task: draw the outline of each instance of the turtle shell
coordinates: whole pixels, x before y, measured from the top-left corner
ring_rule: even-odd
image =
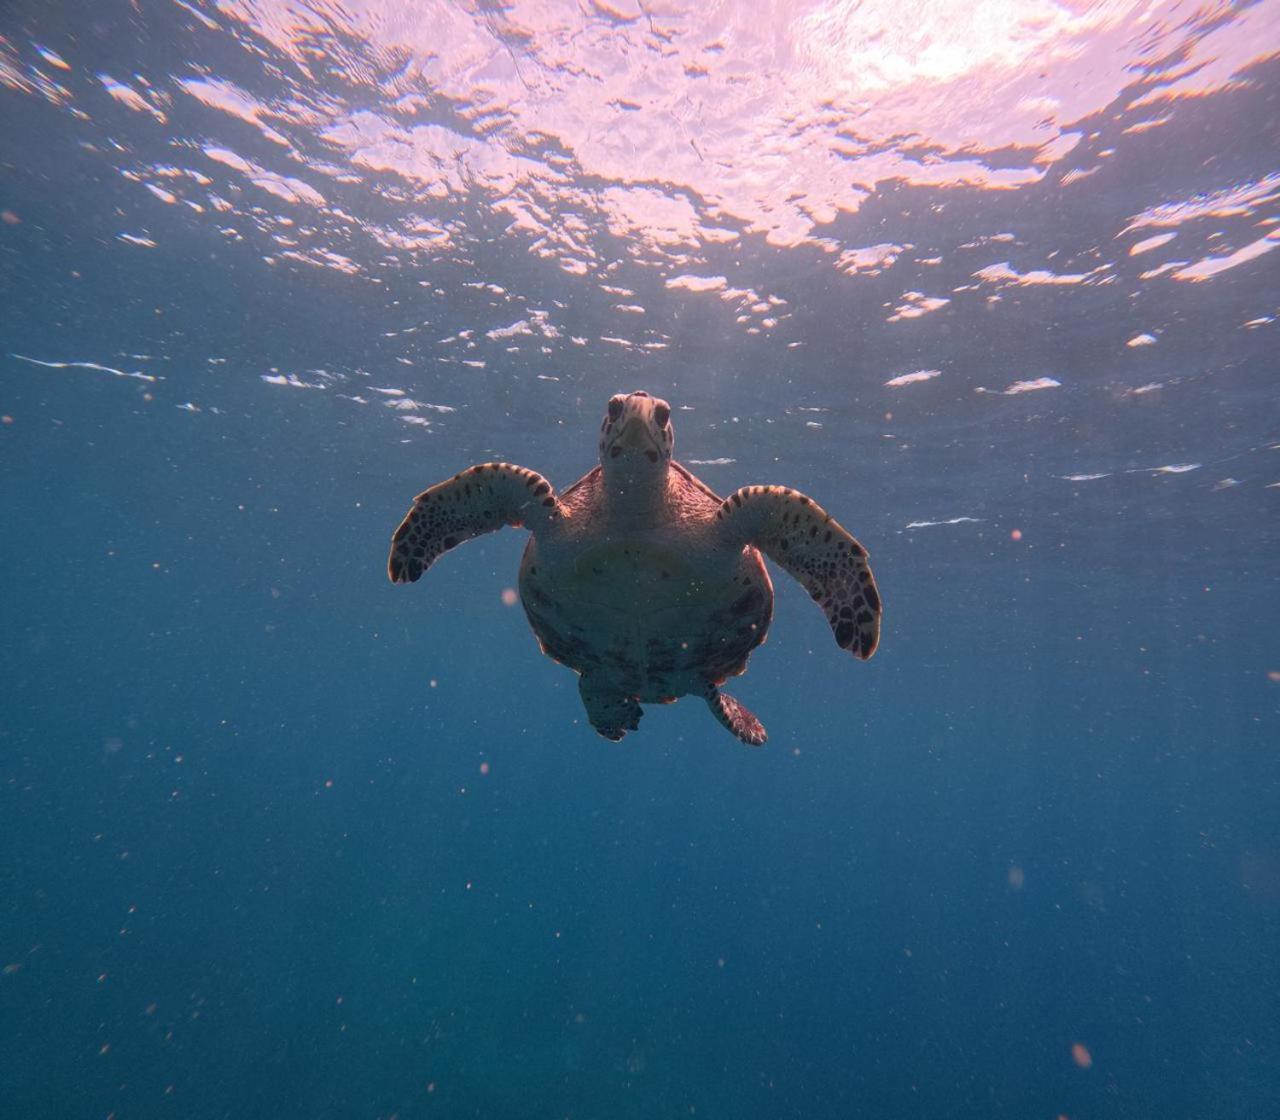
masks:
[[[573,513],[554,536],[534,533],[526,546],[519,577],[520,600],[543,651],[553,659],[643,702],[667,701],[699,689],[703,681],[717,685],[745,670],[750,653],[765,640],[773,614],[773,586],[758,550],[749,546],[732,555],[715,546],[710,528],[722,500],[681,465],[674,463],[661,525],[617,525],[603,501],[602,473],[596,468],[560,496]]]

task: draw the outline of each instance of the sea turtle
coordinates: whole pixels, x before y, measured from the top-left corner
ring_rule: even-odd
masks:
[[[415,582],[441,554],[472,538],[510,524],[531,529],[519,574],[520,599],[543,652],[579,673],[580,695],[591,724],[601,736],[616,741],[638,726],[642,703],[668,703],[685,694],[702,697],[721,724],[746,744],[761,745],[767,733],[755,715],[718,687],[730,676],[744,673],[750,652],[764,641],[772,618],[773,590],[761,551],[799,581],[824,610],[838,645],[864,661],[877,650],[882,605],[864,548],[808,496],[781,486],[747,486],[722,499],[672,457],[674,440],[669,403],[638,391],[611,397],[599,434],[600,463],[560,495],[535,471],[500,461],[476,465],[420,493],[393,536],[387,571],[393,583]]]

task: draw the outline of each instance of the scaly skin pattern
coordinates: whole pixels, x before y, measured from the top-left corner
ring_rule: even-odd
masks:
[[[548,525],[562,515],[550,483],[535,471],[502,462],[476,465],[417,495],[412,506],[394,533],[388,560],[388,575],[393,583],[416,582],[439,556],[465,541],[507,525]]]
[[[810,498],[786,487],[751,486],[740,489],[722,503],[715,516],[723,526],[722,538],[728,548],[750,540],[803,585],[824,610],[838,645],[864,661],[873,655],[879,643],[881,602],[864,547]]]

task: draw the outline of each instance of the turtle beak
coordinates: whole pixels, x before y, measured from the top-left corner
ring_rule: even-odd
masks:
[[[634,414],[626,421],[622,430],[615,439],[615,446],[626,449],[653,447],[653,441],[649,433],[647,424],[644,417],[639,414]]]

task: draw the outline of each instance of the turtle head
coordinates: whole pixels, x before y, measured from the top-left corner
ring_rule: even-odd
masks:
[[[607,475],[636,482],[651,478],[655,480],[664,476],[673,453],[674,443],[670,405],[664,400],[653,397],[642,390],[627,394],[617,394],[610,399],[601,429],[599,445],[602,466]]]

